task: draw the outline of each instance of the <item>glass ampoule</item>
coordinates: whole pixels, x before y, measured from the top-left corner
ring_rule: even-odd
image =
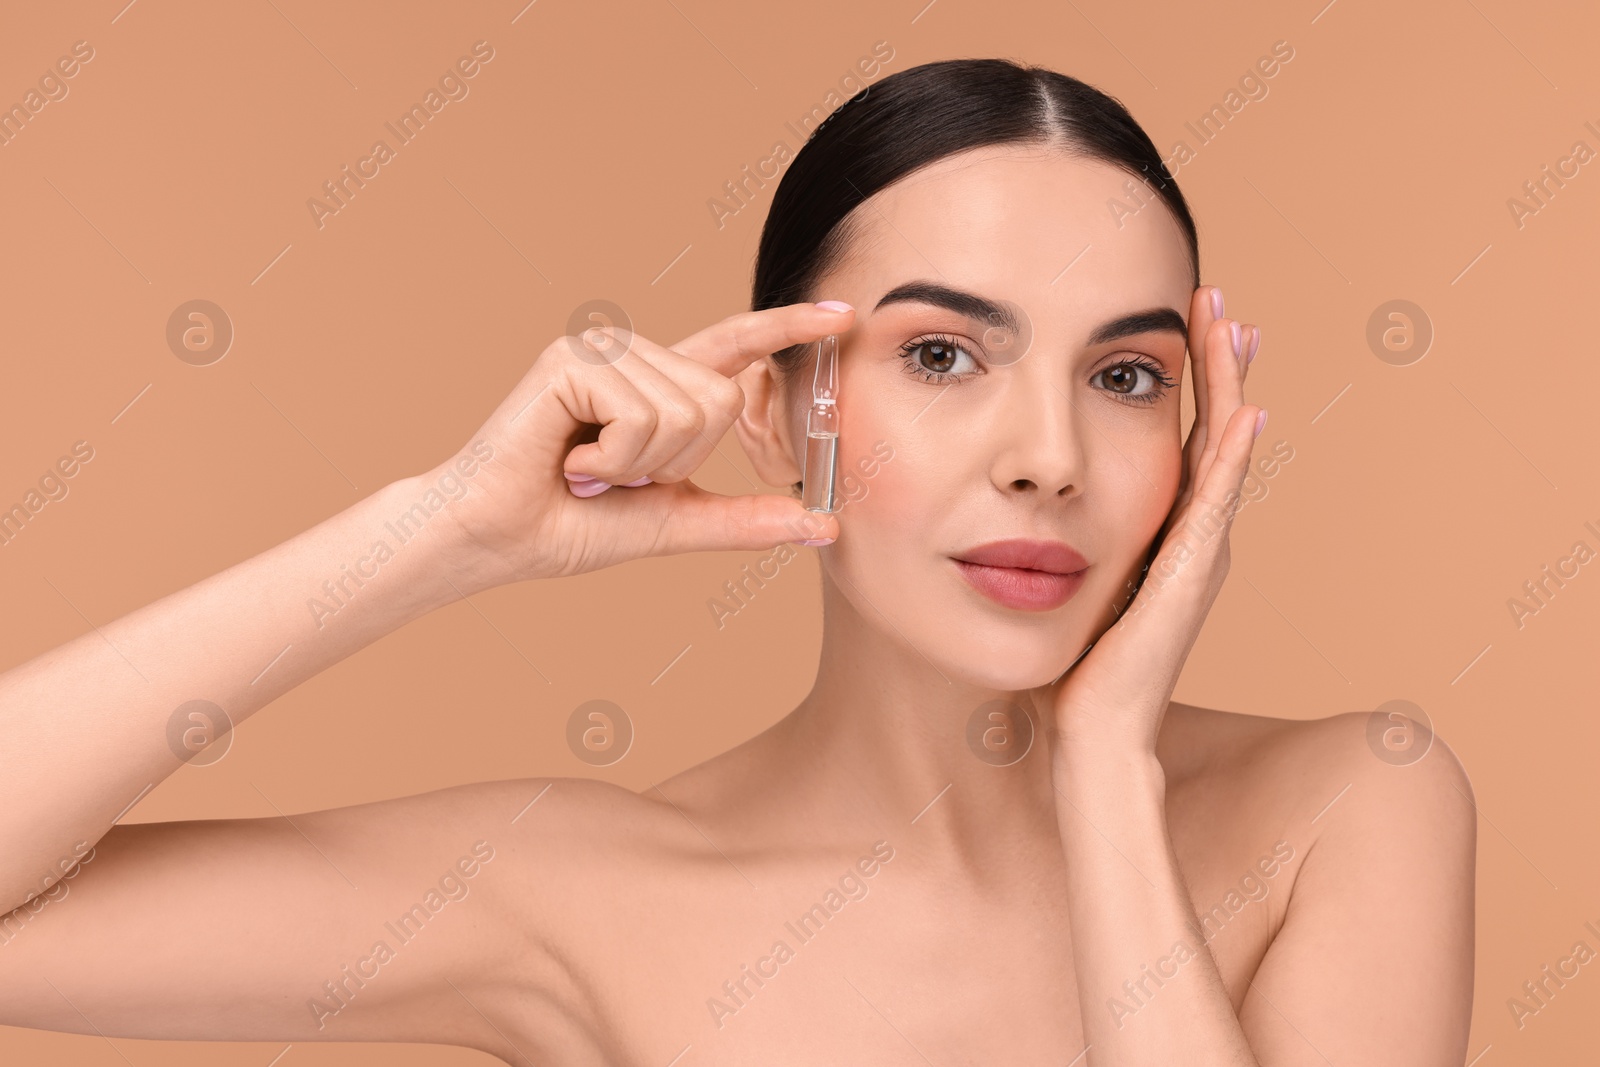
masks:
[[[807,416],[805,466],[802,490],[802,504],[806,510],[821,512],[836,511],[836,496],[839,416],[837,406],[838,377],[837,362],[837,335],[828,335],[817,342],[817,356],[813,386],[813,402]]]

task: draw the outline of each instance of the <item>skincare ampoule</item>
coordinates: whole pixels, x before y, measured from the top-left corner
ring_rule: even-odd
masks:
[[[813,403],[808,414],[804,478],[802,492],[802,502],[805,509],[820,512],[835,511],[839,421],[837,407],[837,335],[828,335],[817,342],[818,350],[813,389]]]

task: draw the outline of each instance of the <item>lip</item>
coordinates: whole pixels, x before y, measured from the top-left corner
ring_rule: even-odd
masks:
[[[985,544],[951,557],[957,568],[973,588],[1001,605],[1023,611],[1049,611],[1067,603],[1082,585],[1089,563],[1066,542],[1022,539],[1009,539]]]

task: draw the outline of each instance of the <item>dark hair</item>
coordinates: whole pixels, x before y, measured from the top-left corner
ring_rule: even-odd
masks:
[[[1196,286],[1199,278],[1197,227],[1181,193],[1152,141],[1120,102],[1088,84],[1049,69],[996,58],[938,60],[892,74],[846,101],[817,127],[797,153],[778,186],[762,230],[753,281],[753,311],[815,299],[814,287],[849,249],[857,220],[845,218],[859,203],[912,172],[951,154],[983,146],[1007,143],[1056,143],[1076,154],[1123,168],[1157,192],[1180,226],[1187,241]],[[784,377],[795,373],[809,345],[797,345],[774,354],[774,361]]]

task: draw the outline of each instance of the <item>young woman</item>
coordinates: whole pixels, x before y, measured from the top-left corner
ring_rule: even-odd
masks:
[[[841,107],[797,154],[777,190],[761,240],[752,307],[668,347],[609,329],[554,340],[470,442],[431,472],[403,478],[289,541],[10,670],[1,678],[4,901],[19,906],[0,928],[0,1023],[113,1037],[434,1042],[476,1047],[517,1065],[908,1064],[1459,1065],[1465,1052],[1472,993],[1475,812],[1466,775],[1442,740],[1416,760],[1379,759],[1364,710],[1301,722],[1173,704],[1176,677],[1228,569],[1228,531],[1265,412],[1243,398],[1260,331],[1228,316],[1219,288],[1200,285],[1194,221],[1149,139],[1118,103],[1075,79],[999,60],[957,60],[899,72]],[[737,748],[639,794],[583,778],[487,782],[353,807],[273,818],[116,825],[131,804],[180,765],[168,738],[194,708],[218,707],[235,723],[352,652],[440,606],[505,583],[583,573],[647,555],[772,547],[796,540],[820,551],[826,633],[813,690],[785,719]],[[839,465],[866,488],[834,515],[809,512],[785,494],[721,498],[687,481],[730,426],[767,483],[801,481],[816,340],[839,337]],[[382,543],[383,564],[334,615],[308,619],[306,599]],[[1187,355],[1197,417],[1182,441],[1180,390]]]

